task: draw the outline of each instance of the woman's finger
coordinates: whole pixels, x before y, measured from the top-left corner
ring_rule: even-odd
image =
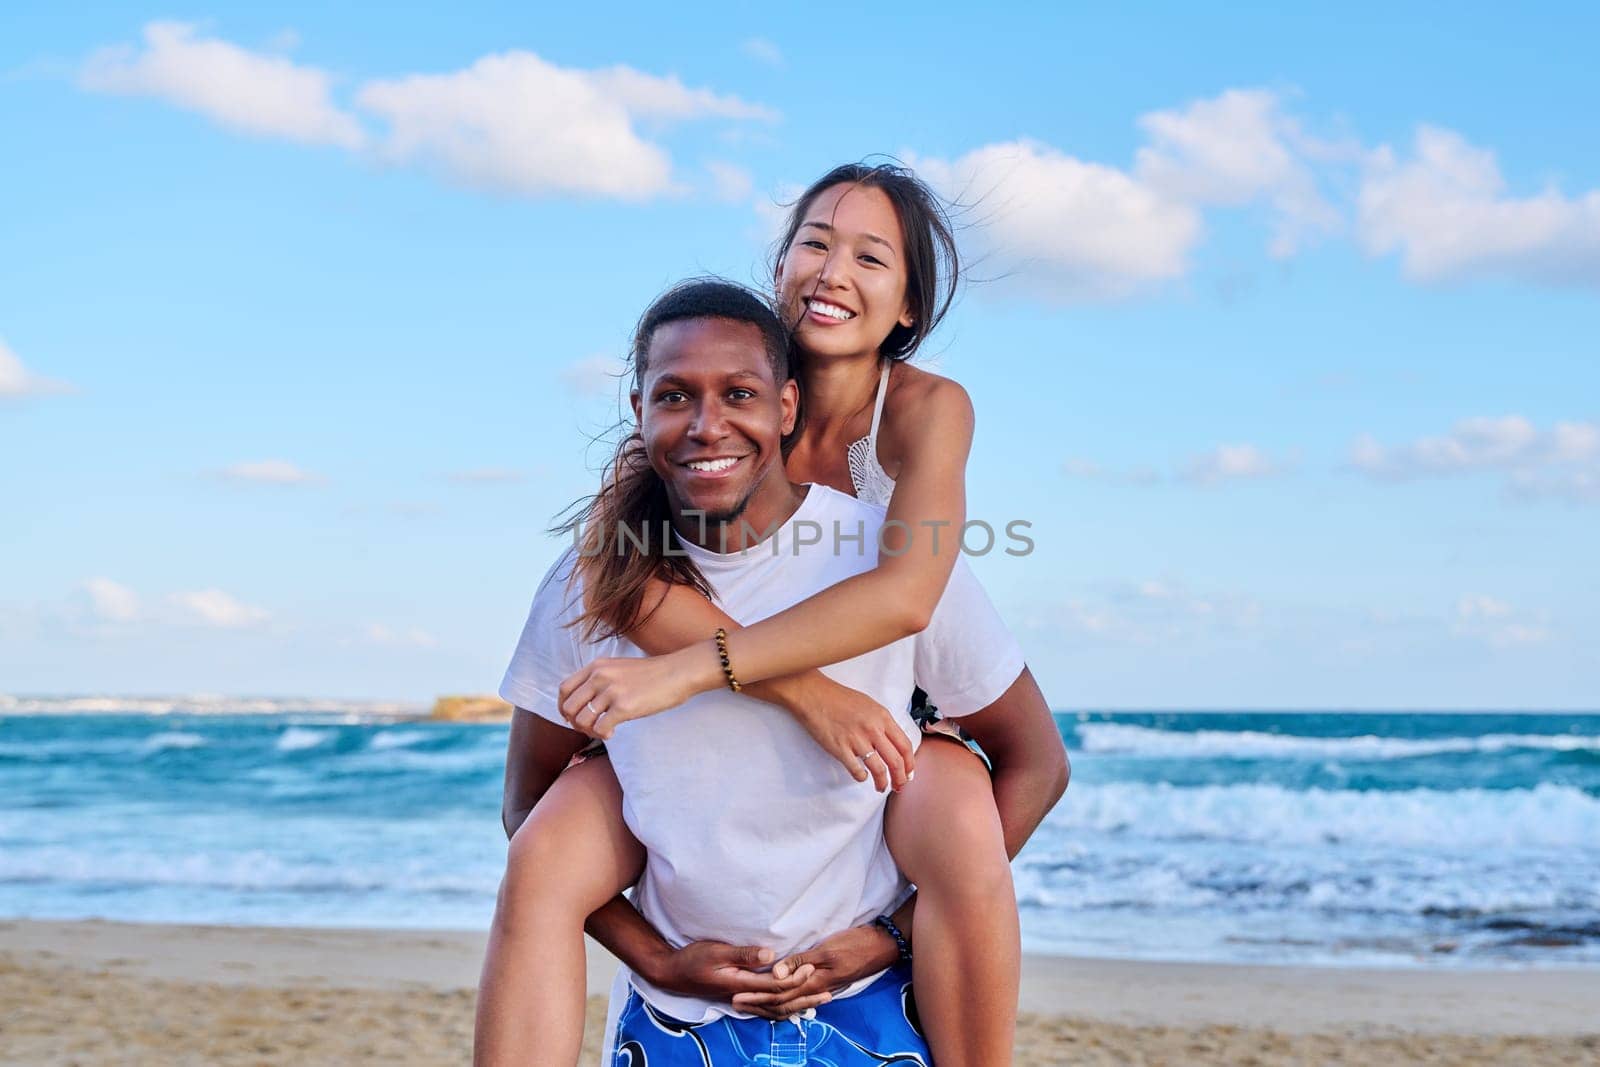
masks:
[[[892,723],[890,727],[886,729],[890,742],[901,755],[907,780],[911,778],[914,773],[915,761],[915,747],[906,732],[896,723]]]
[[[898,748],[892,743],[889,731],[879,731],[879,737],[874,746],[886,768],[891,788],[897,791],[903,787],[906,781],[906,772],[903,758]]]
[[[601,720],[607,711],[605,693],[595,695],[592,699],[587,700],[572,719],[573,727],[591,737],[598,737],[595,731],[596,722]]]
[[[890,774],[886,760],[877,750],[876,746],[868,741],[857,741],[861,747],[857,750],[863,766],[871,776],[874,789],[879,792],[885,791],[890,786]]]
[[[593,667],[592,661],[563,680],[558,689],[558,707],[565,718],[571,717],[566,710],[575,691],[587,682]]]
[[[856,782],[866,782],[870,776],[862,761],[858,758],[855,751],[850,745],[847,739],[840,739],[833,745],[830,754],[841,763]]]

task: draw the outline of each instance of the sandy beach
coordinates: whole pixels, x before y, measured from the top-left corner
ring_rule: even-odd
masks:
[[[0,921],[0,1062],[23,1064],[455,1064],[469,1061],[473,997],[484,937],[462,932],[336,930]],[[1600,1064],[1600,971],[1438,972],[1128,962],[1034,956],[1025,965],[1017,1064]],[[596,947],[591,954],[590,1032],[585,1062],[594,1062],[612,961]]]

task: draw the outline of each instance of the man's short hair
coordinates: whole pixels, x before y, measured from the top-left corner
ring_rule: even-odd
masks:
[[[635,388],[641,388],[648,365],[649,347],[657,328],[672,322],[703,318],[716,318],[752,324],[760,330],[767,358],[776,382],[780,385],[794,375],[790,335],[767,299],[749,288],[720,278],[705,277],[687,280],[672,287],[656,299],[643,314],[634,333],[631,355]]]

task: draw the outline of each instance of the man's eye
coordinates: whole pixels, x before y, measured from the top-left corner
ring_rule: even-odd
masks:
[[[674,403],[685,399],[686,395],[680,391],[673,390],[661,393],[656,398],[658,403]]]
[[[737,400],[746,400],[754,398],[756,394],[751,390],[743,388],[737,388],[729,391],[729,395],[730,399]]]

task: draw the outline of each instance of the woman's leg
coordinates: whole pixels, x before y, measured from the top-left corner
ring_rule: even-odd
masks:
[[[623,823],[620,789],[608,759],[593,758],[563,771],[512,838],[480,981],[474,1041],[474,1063],[480,1067],[576,1064],[581,1050],[586,996],[584,924],[588,916],[639,877],[645,853]]]
[[[897,864],[918,890],[913,922],[913,981],[918,1013],[938,1067],[985,1067],[1011,1063],[1020,979],[1020,931],[1014,887],[987,770],[980,759],[956,742],[929,736],[916,752],[916,779],[889,800],[886,818],[886,840]]]

